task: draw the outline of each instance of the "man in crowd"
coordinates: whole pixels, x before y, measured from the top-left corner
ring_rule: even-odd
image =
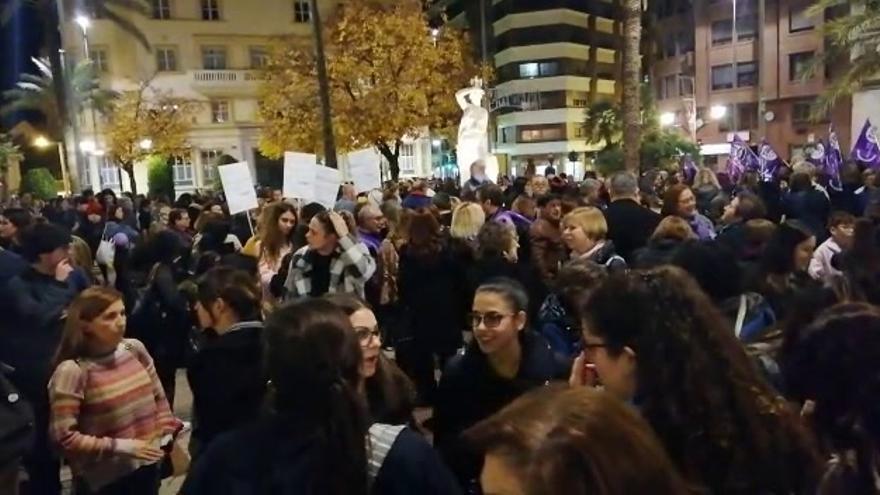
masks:
[[[537,203],[539,209],[538,218],[531,226],[529,231],[531,246],[532,259],[544,283],[549,286],[555,278],[560,265],[566,258],[566,249],[561,239],[560,224],[562,213],[562,204],[559,196],[549,194],[538,198]]]
[[[462,188],[462,200],[472,200],[475,196],[477,190],[487,184],[491,184],[491,182],[486,175],[486,166],[484,161],[480,159],[471,164],[470,169],[471,177],[465,183]]]
[[[721,219],[723,226],[717,237],[718,242],[727,245],[740,258],[743,254],[743,250],[746,243],[746,222],[755,219],[765,218],[767,214],[763,201],[756,195],[745,191],[739,193],[724,209]]]
[[[341,187],[341,196],[334,206],[334,211],[338,212],[347,211],[354,214],[356,205],[356,190],[354,186],[350,184],[343,184]]]
[[[613,242],[618,254],[630,262],[632,254],[635,250],[645,246],[648,240],[661,220],[661,216],[647,208],[642,207],[639,202],[638,180],[635,175],[629,172],[618,172],[612,176],[609,182],[609,192],[612,202],[604,212],[608,227],[608,238]]]

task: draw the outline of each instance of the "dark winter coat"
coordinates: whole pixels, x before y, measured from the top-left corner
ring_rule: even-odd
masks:
[[[521,363],[516,377],[512,380],[498,376],[491,367],[485,355],[474,342],[463,352],[450,360],[441,378],[434,410],[435,426],[435,446],[464,486],[472,486],[480,470],[481,461],[463,443],[459,437],[462,432],[479,421],[493,414],[526,392],[554,380],[566,379],[570,372],[570,361],[554,353],[543,337],[531,331],[523,331],[520,336],[522,351]]]
[[[263,326],[261,322],[253,321],[236,324],[221,336],[211,332],[192,358],[187,370],[187,375],[193,394],[195,417],[193,436],[199,441],[200,448],[204,448],[218,435],[249,423],[257,418],[261,407],[266,388],[266,380],[263,367],[261,334]]]
[[[647,269],[670,263],[676,252],[683,242],[677,239],[654,239],[650,240],[647,246],[636,251],[633,256],[634,260],[633,264],[634,268],[641,269]]]
[[[817,243],[822,243],[827,236],[826,228],[828,217],[830,214],[830,203],[827,197],[821,192],[811,188],[810,190],[790,193],[783,198],[782,205],[783,212],[788,220],[795,219],[800,221],[806,225],[817,239]]]
[[[623,199],[612,202],[603,212],[608,226],[607,238],[612,241],[616,247],[618,254],[628,261],[632,261],[633,252],[637,249],[645,246],[659,223],[662,217],[651,210],[643,207],[631,199]]]

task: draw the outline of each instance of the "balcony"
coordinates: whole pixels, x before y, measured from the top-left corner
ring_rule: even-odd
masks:
[[[189,76],[193,89],[208,94],[234,94],[243,93],[247,94],[256,92],[263,77],[261,71],[251,70],[198,70],[194,71],[190,71]]]

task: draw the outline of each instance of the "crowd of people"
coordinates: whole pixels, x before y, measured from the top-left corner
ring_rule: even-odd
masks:
[[[182,494],[555,494],[880,495],[880,416],[873,388],[880,374],[880,185],[876,172],[848,166],[839,189],[807,162],[800,163],[768,182],[748,172],[736,183],[706,167],[691,176],[655,169],[576,179],[548,167],[540,174],[489,181],[479,160],[461,188],[453,180],[407,180],[363,193],[344,183],[334,207],[283,198],[280,191],[259,190],[259,210],[231,216],[221,194],[184,194],[174,200],[102,191],[44,202],[25,195],[8,201],[0,216],[0,398],[0,493],[60,495],[62,464],[69,466],[76,495],[157,494],[163,477],[185,474]],[[177,377],[183,369],[193,398],[192,423],[174,417]]]

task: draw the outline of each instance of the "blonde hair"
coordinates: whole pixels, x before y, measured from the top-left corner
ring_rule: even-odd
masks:
[[[706,185],[711,185],[716,187],[720,189],[720,184],[715,173],[711,169],[707,167],[700,167],[698,170],[694,179],[693,186],[694,188]]]
[[[96,319],[113,304],[124,299],[122,294],[112,288],[97,286],[84,289],[71,303],[68,308],[62,336],[54,361],[55,366],[66,360],[75,359],[83,356],[87,352],[86,345],[86,338],[84,333],[86,325]]]
[[[485,214],[481,206],[475,203],[466,202],[457,206],[453,211],[451,222],[450,234],[453,238],[464,239],[474,239],[478,234],[485,221]]]
[[[572,225],[581,228],[589,239],[597,241],[606,239],[608,228],[607,223],[603,214],[598,208],[592,207],[579,207],[564,216],[562,221],[563,225]]]
[[[690,225],[683,219],[677,216],[667,216],[661,220],[651,236],[651,240],[670,239],[682,241],[691,240],[696,240],[697,237]]]

